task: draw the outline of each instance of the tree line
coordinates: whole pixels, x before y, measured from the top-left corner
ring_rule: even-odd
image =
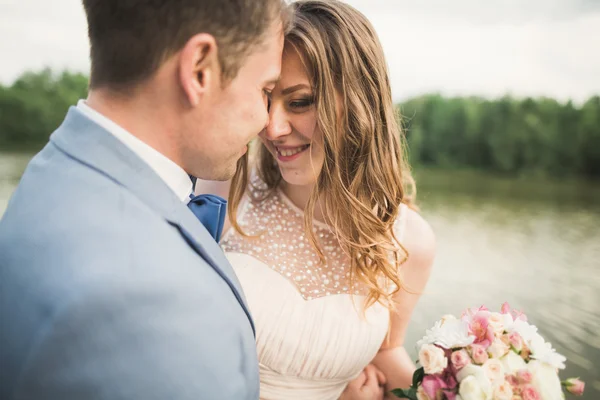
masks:
[[[399,106],[409,145],[409,152],[412,163],[444,167],[468,167],[512,175],[529,174],[541,174],[553,176],[579,176],[600,178],[600,97],[594,95],[579,107],[570,101],[563,104],[553,99],[545,98],[515,99],[507,96],[496,100],[488,100],[474,97],[462,98],[445,98],[438,95],[428,95],[407,101]]]
[[[512,175],[539,173],[552,176],[578,176],[600,178],[600,96],[593,96],[580,106],[571,102],[563,103],[547,98],[531,98],[519,99],[507,97],[492,100],[475,97],[449,98],[434,94],[414,98],[397,105],[409,144],[409,153],[412,164],[452,168],[472,168]],[[77,100],[86,97],[88,81],[87,75],[67,71],[58,73],[45,69],[38,72],[25,72],[10,86],[0,85],[0,149],[12,150],[16,149],[37,150],[47,142],[49,134],[60,125],[69,106],[76,104]]]
[[[10,150],[14,149],[35,150],[41,148],[48,140],[49,135],[60,125],[69,107],[75,104],[80,99],[86,97],[88,81],[88,77],[82,74],[69,72],[55,73],[49,69],[45,69],[39,72],[27,72],[22,75],[9,87],[0,85],[0,149]]]

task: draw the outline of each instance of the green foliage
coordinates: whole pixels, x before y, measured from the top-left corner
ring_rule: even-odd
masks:
[[[429,95],[409,100],[399,105],[409,145],[411,163],[443,167],[466,167],[511,175],[528,174],[532,175],[600,177],[600,97],[594,95],[582,107],[575,107],[571,102],[561,104],[554,100],[545,98],[535,99],[528,98],[520,100],[507,97],[491,101],[478,98],[444,98],[438,95]]]
[[[40,72],[27,72],[20,77],[9,87],[0,86],[0,148],[38,148],[47,142],[49,136],[61,123],[69,107],[76,104],[77,100],[86,97],[88,81],[86,75],[67,72],[56,74],[47,69]]]
[[[395,389],[390,392],[395,396],[399,398],[405,398],[411,400],[417,400],[417,394],[416,389],[412,388],[408,388],[410,389]]]
[[[561,104],[551,99],[516,99],[509,97],[493,100],[477,98],[445,98],[438,95],[427,95],[404,102],[399,107],[408,140],[411,163],[448,168],[465,167],[512,175],[530,174],[535,175],[600,177],[600,97],[594,96],[579,108],[571,103]],[[9,87],[0,85],[0,149],[25,148],[39,148],[47,142],[49,136],[61,123],[69,107],[86,96],[88,80],[84,74],[66,72],[58,73],[46,69],[39,72],[26,72]]]

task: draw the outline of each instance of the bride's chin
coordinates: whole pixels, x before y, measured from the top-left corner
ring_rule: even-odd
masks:
[[[282,176],[283,181],[287,184],[297,186],[308,186],[316,183],[316,180],[312,178],[311,174],[306,174],[301,171],[293,170],[287,170],[279,169]]]

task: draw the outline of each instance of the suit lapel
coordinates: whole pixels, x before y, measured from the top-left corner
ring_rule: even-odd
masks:
[[[204,259],[224,280],[229,286],[247,315],[254,331],[254,326],[239,282],[230,264],[227,260],[222,250],[205,228],[164,182],[147,164],[109,132],[89,119],[74,107],[71,107],[63,123],[52,135],[50,141],[64,152],[77,161],[104,174],[128,190],[163,217],[169,223],[177,228],[190,247]]]

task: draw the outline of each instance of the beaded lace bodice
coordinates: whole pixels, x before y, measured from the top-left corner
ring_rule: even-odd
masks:
[[[248,238],[230,230],[221,243],[225,252],[245,253],[262,261],[280,274],[293,282],[305,300],[316,298],[333,294],[365,294],[364,290],[359,290],[357,285],[351,286],[349,276],[349,260],[337,243],[337,239],[328,225],[318,221],[312,221],[317,241],[326,258],[326,265],[321,265],[318,255],[304,231],[304,221],[302,213],[280,190],[261,202],[251,199],[253,194],[245,199],[247,203],[242,205],[244,210],[240,215],[239,225],[245,233],[254,237]]]
[[[389,311],[384,307],[376,303],[363,312],[365,289],[358,285],[351,286],[349,276],[349,260],[338,244],[334,233],[328,225],[314,220],[314,229],[318,243],[325,256],[326,264],[322,265],[304,230],[303,213],[279,190],[264,199],[257,190],[251,190],[243,199],[237,221],[245,233],[254,237],[244,237],[231,228],[224,236],[221,244],[243,287],[257,329],[257,345],[261,378],[261,399],[299,399],[332,400],[337,399],[349,381],[358,375],[377,353],[387,333],[389,321]],[[400,240],[402,224],[397,222],[396,236]],[[259,182],[254,181],[252,186],[259,187]]]

